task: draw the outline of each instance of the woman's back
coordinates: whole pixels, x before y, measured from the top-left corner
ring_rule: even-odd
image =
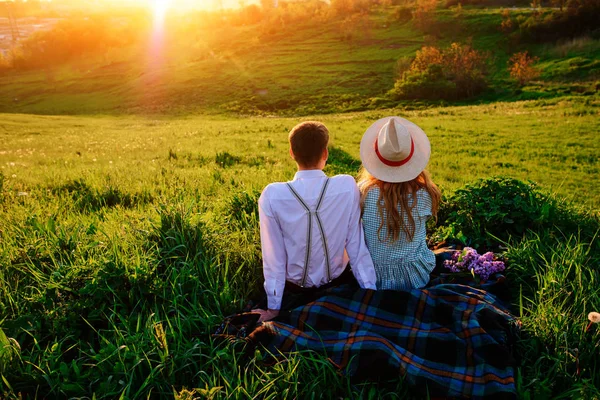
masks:
[[[426,189],[419,189],[416,193],[417,204],[411,209],[415,225],[412,241],[405,232],[401,230],[399,239],[395,242],[388,238],[387,223],[387,214],[383,208],[383,222],[378,209],[378,204],[380,196],[380,189],[375,186],[369,189],[364,200],[363,223],[366,242],[373,260],[377,277],[377,288],[381,290],[400,290],[424,287],[428,282],[430,273],[435,266],[435,257],[432,251],[428,249],[426,242],[426,222],[432,214],[432,200]],[[413,205],[413,197],[409,195],[409,206]],[[408,217],[404,213],[404,223],[408,224]],[[398,211],[402,214],[398,204]]]

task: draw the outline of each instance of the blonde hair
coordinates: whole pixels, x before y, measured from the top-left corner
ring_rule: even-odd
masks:
[[[388,241],[395,242],[399,240],[401,232],[404,232],[407,238],[412,241],[415,231],[415,221],[411,211],[417,206],[417,200],[416,192],[420,189],[425,189],[430,196],[432,207],[431,212],[436,221],[441,197],[441,193],[439,189],[431,179],[429,173],[426,171],[421,172],[416,178],[410,181],[397,183],[386,182],[378,179],[371,175],[364,167],[360,172],[358,185],[361,193],[361,204],[364,211],[365,199],[369,191],[375,187],[379,187],[379,197],[377,205],[381,223],[378,230],[378,237],[380,241],[384,242]],[[385,220],[387,231],[387,237],[383,240],[380,235]]]

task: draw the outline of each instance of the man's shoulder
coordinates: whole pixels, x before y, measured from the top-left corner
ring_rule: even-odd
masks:
[[[341,175],[337,175],[330,177],[330,179],[335,185],[340,187],[340,189],[344,189],[353,190],[357,189],[357,184],[355,180],[355,178],[350,175],[344,174],[339,174]]]
[[[286,187],[287,183],[288,182],[274,182],[269,184],[263,189],[263,190],[261,194],[261,198],[265,198],[271,196],[275,193],[281,191],[281,189]]]

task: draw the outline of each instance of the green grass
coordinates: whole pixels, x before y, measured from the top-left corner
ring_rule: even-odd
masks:
[[[3,318],[0,326],[7,337],[0,353],[1,397],[16,398],[19,392],[33,397],[62,398],[73,396],[139,398],[200,396],[221,398],[286,397],[400,398],[412,396],[401,381],[356,384],[337,374],[324,357],[314,354],[293,354],[286,363],[264,366],[260,352],[245,357],[238,347],[214,342],[209,334],[222,317],[238,310],[261,283],[260,252],[255,201],[259,192],[269,182],[290,179],[295,169],[287,154],[287,133],[299,118],[236,118],[221,116],[147,118],[132,116],[43,116],[2,114],[0,126],[0,305]],[[599,247],[596,235],[600,193],[596,183],[599,149],[596,139],[598,99],[565,97],[560,99],[399,112],[424,128],[432,141],[431,173],[447,196],[467,182],[497,174],[536,181],[544,192],[554,192],[564,199],[554,203],[563,211],[558,230],[549,228],[553,220],[509,241],[507,253],[515,313],[522,318],[524,328],[517,352],[523,356],[517,375],[521,398],[598,396],[597,348],[599,331],[583,333],[587,312],[600,309],[598,286]],[[325,122],[331,131],[332,145],[328,173],[356,173],[359,167],[358,148],[362,133],[374,120],[397,110],[312,116]]]
[[[141,196],[145,190],[164,200],[174,192],[156,192],[153,186],[176,180],[186,181],[196,191],[206,196],[218,196],[228,190],[215,183],[225,182],[235,187],[262,189],[269,181],[288,178],[294,170],[293,162],[286,157],[287,134],[300,118],[233,118],[224,116],[175,118],[35,116],[4,114],[0,125],[1,169],[9,185],[16,191],[31,192],[23,201],[48,197],[47,190],[38,191],[39,184],[50,189],[81,178],[98,188],[106,185],[123,188],[133,196]],[[324,121],[332,131],[332,145],[358,160],[359,145],[363,132],[376,119],[386,115],[398,113],[418,123],[430,137],[433,151],[429,167],[436,181],[447,189],[453,189],[475,179],[496,175],[508,175],[521,179],[531,179],[546,188],[597,210],[600,204],[600,192],[595,180],[598,170],[599,147],[595,135],[599,128],[598,113],[600,102],[597,98],[566,97],[557,99],[463,107],[434,108],[420,111],[393,110],[314,117]],[[229,168],[216,168],[215,157],[218,152],[226,152],[233,156]],[[176,157],[169,156],[171,150]]]

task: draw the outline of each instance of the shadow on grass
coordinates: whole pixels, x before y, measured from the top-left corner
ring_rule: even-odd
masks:
[[[361,167],[361,161],[352,157],[351,155],[341,148],[333,146],[329,148],[329,156],[325,172],[329,175],[343,174],[356,175]]]

